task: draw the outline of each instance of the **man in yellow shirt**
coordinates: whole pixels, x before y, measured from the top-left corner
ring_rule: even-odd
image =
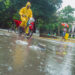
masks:
[[[28,34],[29,32],[29,26],[27,26],[27,23],[29,19],[33,16],[32,14],[32,10],[30,9],[31,5],[31,3],[29,2],[27,2],[26,6],[22,8],[21,8],[19,12],[22,23],[20,25],[21,34],[23,30],[22,28],[24,28],[25,33]]]

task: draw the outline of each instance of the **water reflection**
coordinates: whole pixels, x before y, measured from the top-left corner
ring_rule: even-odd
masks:
[[[65,44],[61,45],[63,44],[61,44],[57,46],[56,49],[56,55],[63,56],[67,54],[67,50],[68,46]]]
[[[13,53],[13,65],[15,69],[18,68],[18,69],[23,67],[26,63],[27,59],[29,55],[29,47],[31,40],[26,41],[28,42],[28,45],[15,45],[17,46],[13,49],[15,49]]]
[[[47,55],[47,59],[46,59],[45,72],[46,72],[46,75],[75,75],[75,74],[72,74],[72,65],[73,63],[72,63],[72,60],[74,60],[72,55],[69,54],[73,54],[72,52],[74,51],[74,48],[73,47],[68,47],[68,45],[65,44],[56,45],[56,50],[55,51],[56,54],[52,53],[53,54]],[[75,52],[74,53],[75,53]]]
[[[18,47],[17,45],[13,54],[13,64],[14,68],[18,68],[23,66],[25,62],[27,55],[27,51],[23,50],[22,47],[23,46],[18,45]]]
[[[15,38],[10,37],[12,38],[5,37],[1,36],[3,37],[0,37],[0,75],[75,75],[75,59],[74,61],[75,57],[75,48],[73,44],[70,44],[73,46],[69,46],[66,44],[57,44],[49,42],[48,42],[37,40],[34,39],[33,41],[32,37],[30,40],[23,40],[29,44],[27,45],[16,44],[16,40],[18,40],[15,36]],[[36,49],[36,51],[33,47],[32,49],[28,47],[35,45],[33,46],[36,46],[36,44],[39,48],[39,44],[38,46],[39,42],[41,46],[43,43],[44,47],[47,46],[46,49],[45,51],[44,49],[44,51],[40,49],[41,50]]]

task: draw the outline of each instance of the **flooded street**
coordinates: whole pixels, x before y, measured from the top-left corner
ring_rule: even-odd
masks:
[[[64,43],[50,42],[44,41],[39,39],[35,39],[33,38],[29,40],[21,41],[22,40],[17,40],[17,38],[15,37],[4,36],[0,36],[0,75],[75,75],[75,44],[73,43],[67,43],[69,44]]]

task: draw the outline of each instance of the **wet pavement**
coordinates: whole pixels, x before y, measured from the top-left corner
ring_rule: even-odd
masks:
[[[58,42],[60,43],[48,41],[44,40],[36,39],[32,38],[29,40],[22,41],[17,39],[17,37],[4,36],[0,36],[0,75],[75,75],[75,44],[73,43],[69,43],[69,44]]]

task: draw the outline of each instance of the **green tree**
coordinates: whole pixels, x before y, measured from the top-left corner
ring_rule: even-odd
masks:
[[[67,6],[62,10],[60,12],[58,16],[59,16],[59,21],[61,22],[72,23],[74,20],[75,19],[74,14],[75,9],[73,8],[69,5]]]
[[[66,24],[70,25],[71,28],[71,22],[72,24],[74,20],[75,21],[74,13],[75,9],[73,8],[69,5],[67,6],[63,9],[60,11],[59,11],[57,15],[58,15],[58,24],[59,22],[58,28],[58,32],[60,36],[60,32],[62,29],[61,23],[68,23]]]
[[[37,23],[36,25],[38,26],[38,24],[42,26],[43,28],[43,25],[49,25],[47,24],[51,23],[50,17],[51,18],[52,18],[56,11],[60,6],[62,2],[62,0],[28,0],[31,2],[32,6],[33,13]],[[8,23],[10,22],[15,18],[16,19],[20,19],[19,16],[18,12],[24,5],[25,7],[25,5],[27,2],[27,0],[0,0],[0,27],[4,28],[8,27]],[[40,19],[40,22],[37,20]],[[42,20],[43,22],[44,23],[41,22]]]

